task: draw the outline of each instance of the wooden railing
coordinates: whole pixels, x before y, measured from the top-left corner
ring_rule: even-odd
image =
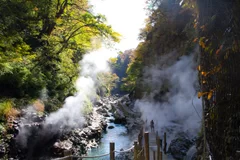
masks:
[[[72,160],[73,158],[82,159],[95,158],[104,157],[110,155],[110,160],[115,160],[115,153],[119,153],[134,152],[134,160],[164,160],[163,155],[165,155],[167,150],[166,133],[164,133],[163,140],[159,138],[158,132],[144,132],[144,127],[142,128],[138,136],[138,140],[136,141],[134,141],[134,145],[128,149],[123,151],[116,151],[115,148],[115,144],[116,143],[112,142],[109,144],[110,148],[109,153],[101,155],[93,156],[74,156],[70,153],[72,152],[66,151],[64,153],[64,157],[58,158],[53,160]],[[163,141],[163,145],[162,147],[162,143]]]

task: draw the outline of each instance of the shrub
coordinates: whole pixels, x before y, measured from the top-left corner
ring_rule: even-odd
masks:
[[[15,108],[13,108],[14,103],[13,102],[12,100],[5,100],[2,102],[0,102],[0,119],[4,121],[8,119],[10,117],[15,117],[21,113]]]

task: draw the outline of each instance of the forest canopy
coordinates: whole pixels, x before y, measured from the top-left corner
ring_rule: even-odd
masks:
[[[43,0],[40,1],[36,0],[31,1],[21,0],[2,0],[0,3],[0,91],[1,101],[8,99],[31,99],[38,98],[42,93],[44,89],[47,92],[48,98],[60,103],[68,96],[74,94],[74,83],[78,75],[79,62],[84,54],[92,49],[92,40],[97,37],[103,39],[109,39],[118,43],[119,40],[119,34],[113,31],[111,27],[106,24],[106,19],[103,15],[97,14],[93,14],[87,0],[51,0],[53,1]]]

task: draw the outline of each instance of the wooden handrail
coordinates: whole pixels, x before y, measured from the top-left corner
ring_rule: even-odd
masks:
[[[101,155],[93,156],[72,156],[70,151],[65,151],[64,153],[64,157],[58,158],[54,160],[72,160],[73,157],[76,158],[83,158],[81,159],[88,158],[97,158],[105,156],[110,155],[110,160],[115,160],[115,152],[118,153],[128,152],[134,150],[134,160],[150,160],[150,151],[149,136],[149,132],[142,132],[144,131],[144,127],[142,127],[138,136],[138,141],[134,141],[134,146],[126,150],[122,151],[115,151],[115,144],[116,143],[112,142],[108,145],[110,146],[109,153]],[[164,137],[163,141],[160,138],[158,133],[156,130],[155,135],[156,145],[151,146],[151,148],[153,148],[157,147],[157,150],[152,150],[152,156],[153,160],[163,160],[163,155],[162,151],[166,154],[167,147],[166,136],[167,138],[166,131],[164,134],[163,139]],[[142,145],[143,139],[144,137],[144,146]],[[163,142],[163,146],[162,147],[162,142]]]

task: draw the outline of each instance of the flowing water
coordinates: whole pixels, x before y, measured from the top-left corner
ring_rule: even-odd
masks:
[[[110,148],[109,144],[110,142],[114,142],[115,144],[115,149],[116,151],[120,151],[120,149],[124,149],[125,150],[131,147],[132,145],[132,141],[130,137],[127,133],[127,130],[125,126],[118,124],[110,123],[109,121],[108,126],[114,126],[114,128],[112,129],[107,129],[105,133],[103,133],[103,136],[98,147],[96,148],[94,148],[88,151],[88,156],[95,156],[105,154],[110,152]],[[105,157],[97,158],[89,158],[85,160],[105,160],[109,159],[109,156],[103,156]],[[112,118],[111,116],[110,118]]]

